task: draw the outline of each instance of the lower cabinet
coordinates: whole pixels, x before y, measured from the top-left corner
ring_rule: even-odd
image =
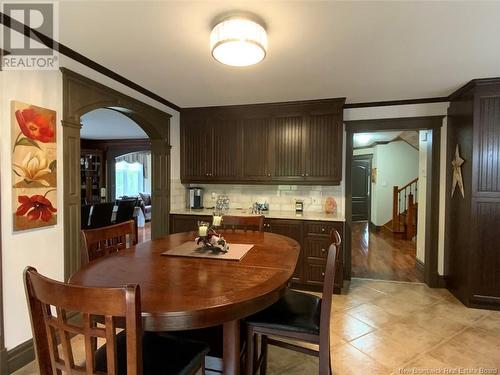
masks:
[[[344,239],[344,222],[322,221],[315,221],[295,219],[271,219],[265,218],[264,231],[286,236],[296,240],[301,245],[301,250],[296,269],[292,278],[292,286],[296,288],[317,291],[321,291],[322,289],[327,258],[329,247],[331,243],[330,232],[334,229],[340,233],[342,240]],[[198,221],[211,221],[211,216],[194,215],[172,214],[170,217],[170,233],[176,233],[196,230]],[[341,245],[339,253],[336,263],[335,285],[334,292],[338,294],[343,286],[343,277],[344,259],[343,246]]]

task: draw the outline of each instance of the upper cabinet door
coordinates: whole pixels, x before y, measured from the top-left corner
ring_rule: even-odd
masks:
[[[304,118],[303,116],[274,117],[274,120],[271,147],[272,176],[272,180],[288,181],[292,182],[297,181],[303,181],[305,176],[304,153],[305,149]]]
[[[271,129],[270,126],[271,122],[270,118],[250,118],[242,120],[242,178],[245,180],[259,181],[271,179],[271,170],[269,160],[269,146]]]
[[[339,183],[342,178],[342,156],[343,136],[342,121],[341,116],[334,114],[314,114],[307,117],[307,128],[306,173],[306,181],[314,182],[315,181],[330,181],[333,183]]]
[[[241,140],[239,136],[239,121],[232,119],[216,118],[211,120],[213,135],[213,165],[211,177],[215,180],[220,181],[228,180],[229,181],[235,181],[239,175],[240,169],[240,148]]]
[[[213,137],[212,128],[205,118],[198,117],[184,120],[181,124],[181,150],[182,154],[181,175],[182,180],[187,182],[191,181],[210,180],[212,173],[212,147]]]

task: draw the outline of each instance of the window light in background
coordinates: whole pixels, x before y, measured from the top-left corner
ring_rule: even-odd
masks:
[[[257,64],[265,58],[268,45],[266,29],[257,22],[241,17],[233,17],[224,20],[216,25],[213,29],[210,36],[210,44],[212,55],[216,60],[224,64],[232,66],[247,66]]]

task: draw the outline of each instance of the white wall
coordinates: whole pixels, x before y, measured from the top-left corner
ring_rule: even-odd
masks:
[[[397,141],[386,144],[376,145],[374,148],[374,158],[372,167],[377,169],[376,183],[372,183],[372,212],[371,219],[372,223],[378,226],[382,226],[392,219],[393,197],[393,186],[403,186],[418,176],[419,154],[417,150],[404,141]]]
[[[366,148],[354,149],[353,151],[353,155],[368,155],[373,154],[374,150],[373,147],[368,147],[370,148]]]
[[[447,115],[448,102],[442,103],[434,103],[407,105],[362,108],[344,109],[344,120],[349,121],[371,119],[396,118],[427,116],[434,116]],[[443,126],[441,129],[440,183],[439,226],[438,253],[438,274],[444,275],[444,244],[445,212],[445,196],[446,176],[446,133],[447,119],[444,117],[443,122]],[[345,169],[345,161],[344,163],[344,171]]]
[[[0,132],[1,206],[2,227],[3,295],[5,326],[5,342],[7,349],[11,349],[31,338],[31,331],[23,285],[22,274],[24,268],[28,265],[34,266],[42,273],[50,277],[63,280],[63,223],[62,200],[63,195],[62,186],[63,182],[62,175],[63,166],[62,147],[62,128],[60,124],[62,109],[62,88],[61,73],[57,71],[5,71],[0,73],[1,81],[0,88],[1,92],[0,103]],[[35,230],[13,233],[11,159],[11,123],[10,104],[11,100],[15,100],[52,109],[57,111],[57,152],[58,191],[57,206],[58,221],[56,226]]]

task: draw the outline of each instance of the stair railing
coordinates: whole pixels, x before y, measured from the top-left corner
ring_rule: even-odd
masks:
[[[398,233],[406,233],[408,238],[414,231],[416,234],[416,226],[414,217],[416,217],[416,205],[418,202],[418,177],[417,177],[402,187],[393,186],[393,203],[392,224],[393,232]],[[406,228],[411,227],[409,232]]]

